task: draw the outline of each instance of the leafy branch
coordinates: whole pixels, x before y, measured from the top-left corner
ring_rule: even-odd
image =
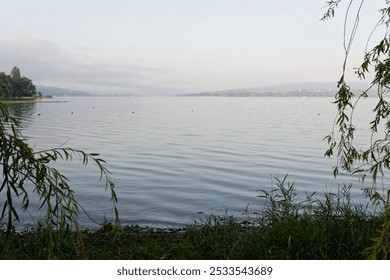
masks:
[[[366,51],[360,67],[356,68],[355,73],[361,80],[365,80],[371,70],[374,75],[369,88],[358,95],[357,101],[353,102],[355,95],[345,81],[346,66],[351,48],[359,24],[361,9],[365,0],[360,0],[351,33],[348,40],[346,32],[349,13],[354,0],[350,0],[345,16],[344,27],[344,46],[345,54],[342,74],[338,84],[339,89],[334,99],[338,109],[332,132],[324,138],[328,141],[329,149],[325,152],[325,156],[331,157],[337,151],[337,164],[333,169],[334,176],[338,176],[339,168],[349,173],[360,174],[363,181],[367,175],[371,176],[373,183],[372,188],[363,189],[365,194],[375,206],[382,205],[382,215],[385,219],[377,237],[373,239],[373,245],[365,250],[371,259],[380,258],[388,259],[390,250],[390,189],[386,193],[380,194],[375,187],[379,176],[384,177],[390,169],[390,102],[385,99],[390,93],[390,38],[389,34],[390,20],[390,0],[386,1],[384,8],[380,10],[381,15],[378,22],[369,36],[366,46],[368,45],[373,34],[379,27],[383,27],[385,31],[381,40],[370,50]],[[369,121],[371,136],[369,147],[365,149],[357,149],[354,142],[355,128],[353,120],[355,110],[371,89],[376,89],[377,103],[373,110],[374,118]],[[331,19],[334,15],[334,10],[342,0],[332,1],[327,2],[329,8],[322,19]],[[334,129],[338,128],[337,135]]]
[[[386,27],[386,31],[382,40],[374,47],[370,51],[366,51],[363,61],[355,72],[360,79],[364,80],[373,68],[374,77],[369,88],[362,92],[356,95],[350,88],[345,79],[347,69],[346,67],[353,42],[359,25],[361,9],[365,1],[363,0],[356,1],[350,0],[345,14],[344,29],[344,51],[345,51],[342,74],[337,84],[338,88],[334,102],[337,106],[338,110],[333,127],[332,132],[324,138],[328,141],[329,148],[324,155],[329,157],[336,153],[337,157],[337,163],[333,170],[334,177],[338,175],[340,169],[349,173],[357,173],[361,174],[363,179],[369,174],[372,178],[375,185],[378,175],[384,175],[384,171],[390,169],[390,121],[388,117],[390,112],[390,103],[384,98],[390,91],[390,46],[389,33],[388,29],[390,25],[390,1],[386,1],[386,7],[380,11],[381,15],[380,19],[373,31],[382,25]],[[375,88],[377,89],[378,102],[374,110],[375,115],[374,119],[370,121],[371,141],[367,149],[359,149],[355,146],[354,139],[355,133],[357,129],[353,121],[354,114],[356,109],[363,99],[369,96],[367,92]],[[350,15],[351,5],[358,1],[358,6],[352,26],[351,34],[347,34],[347,20]],[[342,0],[327,2],[328,9],[322,20],[331,19],[334,15],[334,10]],[[375,136],[381,135],[379,133],[385,136],[374,141]]]
[[[76,157],[81,159],[83,165],[87,166],[90,161],[96,164],[100,172],[100,180],[105,180],[106,188],[110,192],[115,214],[115,223],[119,225],[119,214],[116,206],[117,202],[117,197],[114,184],[111,179],[110,173],[106,166],[106,162],[95,153],[87,153],[81,150],[70,148],[55,148],[36,152],[28,145],[26,140],[20,132],[20,125],[16,119],[11,117],[6,107],[0,103],[0,164],[2,167],[2,182],[0,188],[0,193],[4,192],[6,196],[4,204],[0,206],[1,209],[0,220],[6,219],[7,231],[8,233],[12,230],[14,222],[19,220],[19,216],[18,211],[15,207],[14,199],[21,199],[22,203],[21,209],[24,211],[28,210],[30,200],[28,191],[25,184],[32,185],[32,192],[37,194],[40,202],[40,208],[46,209],[45,221],[47,225],[51,225],[58,229],[63,229],[71,226],[72,227],[78,228],[78,216],[81,210],[85,211],[78,201],[75,198],[73,189],[69,185],[69,179],[58,170],[50,165],[60,160],[65,161],[69,161]]]

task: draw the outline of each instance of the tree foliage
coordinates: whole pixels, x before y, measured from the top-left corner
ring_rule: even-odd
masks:
[[[10,77],[3,72],[0,72],[0,98],[8,98],[12,96],[13,89],[12,88],[12,83]]]
[[[19,68],[15,66],[11,71],[11,75],[7,75],[3,72],[0,72],[0,98],[4,98],[6,99],[10,98],[31,97],[39,96],[38,95],[36,88],[31,79],[28,78],[21,75]]]
[[[336,153],[337,159],[337,164],[332,171],[336,177],[340,171],[361,174],[363,179],[369,174],[375,183],[379,175],[385,175],[386,171],[390,171],[390,121],[389,117],[390,109],[390,103],[385,99],[390,92],[390,39],[389,35],[390,17],[390,1],[386,1],[385,7],[380,11],[378,24],[376,28],[380,27],[384,27],[386,31],[383,37],[371,50],[367,50],[363,57],[361,65],[355,68],[355,74],[364,81],[371,71],[374,77],[370,82],[370,87],[366,90],[362,92],[353,92],[348,84],[346,77],[346,66],[354,39],[358,28],[360,17],[360,13],[363,6],[364,0],[350,0],[345,16],[347,18],[350,14],[350,9],[352,5],[357,3],[358,7],[350,34],[344,33],[344,47],[345,55],[341,77],[337,83],[338,89],[335,98],[335,103],[338,109],[333,130],[326,138],[329,144],[329,148],[324,155],[331,156]],[[356,147],[354,140],[355,133],[357,128],[353,121],[354,114],[356,110],[368,96],[368,92],[375,89],[377,100],[377,104],[373,110],[374,114],[374,118],[369,121],[371,133],[371,141],[366,149],[360,149]],[[327,2],[328,9],[323,18],[328,19],[334,16],[336,8],[342,0],[332,1]]]
[[[11,71],[11,75],[10,73],[12,79],[22,78],[21,77],[20,69],[16,66],[14,66]]]
[[[336,151],[337,165],[333,168],[333,172],[336,177],[340,171],[361,174],[363,181],[368,174],[372,179],[373,187],[364,189],[364,193],[369,197],[373,204],[382,206],[382,215],[386,217],[378,236],[373,239],[373,245],[365,250],[371,259],[379,258],[388,259],[390,250],[390,189],[385,193],[379,193],[375,187],[379,176],[385,177],[390,170],[390,103],[388,99],[390,91],[390,0],[386,1],[383,8],[379,11],[379,20],[373,32],[378,28],[384,28],[383,37],[375,43],[373,48],[365,51],[361,64],[355,70],[356,75],[363,80],[368,79],[370,72],[372,76],[369,88],[362,92],[353,92],[346,81],[347,63],[351,49],[359,24],[361,11],[365,0],[349,0],[345,15],[344,32],[344,47],[345,55],[342,74],[337,84],[339,89],[334,99],[338,109],[337,114],[332,132],[326,138],[330,147],[324,155],[331,157]],[[376,104],[373,110],[374,116],[369,122],[371,137],[367,148],[360,149],[355,145],[354,138],[357,129],[354,120],[356,110],[368,96],[369,90],[375,90]],[[328,9],[322,20],[333,18],[335,14],[335,10],[343,0],[332,0],[327,2]],[[357,5],[356,12],[350,34],[346,34],[348,18],[353,4]]]

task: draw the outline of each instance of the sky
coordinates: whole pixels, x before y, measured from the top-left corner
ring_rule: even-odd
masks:
[[[0,0],[0,72],[10,73],[13,66],[19,66],[22,75],[32,79],[35,84],[87,91],[98,94],[170,95],[253,87],[300,82],[336,82],[340,76],[344,57],[343,40],[343,28],[344,16],[349,0],[343,0],[336,11],[336,17],[330,21],[319,21],[326,11],[326,0],[100,0],[69,0],[65,1],[45,0]],[[367,39],[380,17],[379,9],[384,7],[384,0],[366,0],[363,5],[359,27],[347,69],[352,73],[348,76],[351,81],[357,81],[352,68],[359,66],[367,44]],[[384,34],[383,28],[377,30],[368,45]],[[355,0],[352,9],[352,13],[361,1]]]

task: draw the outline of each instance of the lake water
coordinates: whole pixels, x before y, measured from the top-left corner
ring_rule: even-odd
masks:
[[[251,212],[262,209],[263,201],[257,197],[259,189],[271,190],[275,185],[275,177],[283,178],[287,173],[289,182],[295,182],[296,189],[302,194],[316,192],[321,196],[326,191],[337,191],[338,184],[354,182],[352,195],[357,202],[363,199],[361,183],[350,177],[333,178],[331,169],[336,160],[323,157],[327,144],[323,139],[331,130],[336,108],[331,98],[270,98],[160,97],[81,97],[77,98],[57,98],[52,101],[68,101],[59,103],[43,102],[32,104],[14,104],[11,108],[12,113],[22,119],[23,133],[36,150],[58,147],[62,145],[84,150],[91,153],[99,153],[107,163],[117,190],[119,200],[118,205],[122,223],[159,227],[173,227],[187,225],[193,220],[212,214],[219,215],[233,215],[241,218],[247,207]],[[105,185],[99,181],[99,171],[92,165],[85,169],[77,160],[69,164],[61,164],[60,168],[69,178],[79,200],[93,218],[101,222],[104,217],[110,219],[113,215],[108,193],[104,191]],[[81,223],[87,227],[96,226],[89,220],[81,215]],[[35,215],[33,204],[29,212],[23,218],[27,224],[29,214]]]

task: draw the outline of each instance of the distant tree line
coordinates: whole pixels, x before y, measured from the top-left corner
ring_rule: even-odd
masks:
[[[19,68],[15,66],[11,71],[10,75],[5,74],[4,72],[0,72],[0,98],[3,99],[15,98],[26,97],[36,97],[42,95],[38,92],[37,92],[36,88],[31,79],[21,76]]]

